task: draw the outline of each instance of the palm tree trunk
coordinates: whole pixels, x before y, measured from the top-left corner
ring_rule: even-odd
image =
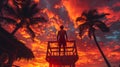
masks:
[[[99,50],[105,61],[108,67],[112,67],[111,66],[109,62],[105,56],[101,48],[100,47],[98,42],[97,41],[95,34],[95,32],[93,32],[93,37],[96,44]]]

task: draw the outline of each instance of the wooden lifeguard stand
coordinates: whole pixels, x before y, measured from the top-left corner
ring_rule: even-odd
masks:
[[[61,50],[59,54],[59,49],[58,42],[56,41],[48,41],[47,51],[46,56],[46,61],[49,62],[49,67],[75,67],[75,63],[78,59],[77,48],[76,47],[76,43],[73,39],[73,41],[67,41],[67,46],[65,48],[65,54],[64,52],[64,48],[62,47],[61,46]]]

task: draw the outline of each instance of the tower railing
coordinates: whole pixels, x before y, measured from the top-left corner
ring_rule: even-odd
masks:
[[[75,67],[75,63],[78,59],[78,56],[76,44],[75,40],[70,40],[72,41],[67,41],[66,40],[67,44],[64,51],[63,45],[61,48],[59,48],[58,43],[57,41],[48,41],[47,51],[46,55],[46,59],[49,63],[49,67],[67,67],[65,66],[70,67]]]
[[[65,55],[64,54],[64,48],[62,47],[61,46],[61,51],[60,52],[61,56],[72,56],[76,56],[77,54],[77,50],[76,45],[74,40],[70,41],[67,41],[67,46],[65,48]],[[58,42],[56,41],[48,41],[47,52],[46,56],[59,56],[59,49],[60,49],[58,45]]]

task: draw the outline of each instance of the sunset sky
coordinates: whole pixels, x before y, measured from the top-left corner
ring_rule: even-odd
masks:
[[[77,49],[78,51],[79,59],[76,63],[76,67],[107,67],[105,62],[103,58],[99,52],[93,39],[91,39],[86,36],[81,40],[78,34],[78,25],[82,23],[83,22],[75,22],[76,18],[80,16],[81,16],[82,11],[92,9],[98,9],[99,13],[110,13],[110,15],[103,19],[102,19],[106,25],[110,28],[110,32],[106,33],[103,33],[100,29],[96,30],[96,34],[98,42],[99,42],[102,49],[104,53],[113,67],[118,67],[118,65],[120,65],[120,24],[120,0],[34,0],[39,4],[38,7],[43,9],[40,14],[49,20],[47,23],[39,23],[41,24],[31,26],[31,27],[34,31],[36,34],[35,42],[32,41],[31,38],[28,33],[27,33],[25,28],[23,28],[19,29],[15,35],[20,41],[26,44],[26,46],[32,50],[36,58],[28,62],[24,60],[17,61],[13,64],[23,67],[49,67],[49,65],[47,61],[45,60],[47,45],[47,41],[55,41],[56,39],[56,35],[60,25],[64,25],[65,26],[65,30],[67,30],[67,32],[69,40],[76,40]],[[8,25],[4,25],[3,27],[10,32],[13,30],[14,25],[6,24]]]

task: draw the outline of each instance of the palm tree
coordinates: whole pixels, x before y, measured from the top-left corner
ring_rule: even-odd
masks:
[[[27,29],[29,32],[29,33],[32,37],[33,39],[35,36],[35,32],[34,34],[33,30],[29,27],[34,24],[38,24],[40,22],[47,22],[47,20],[42,16],[37,17],[36,14],[38,14],[40,10],[37,6],[38,4],[33,2],[32,0],[13,0],[13,3],[14,7],[10,5],[5,8],[5,9],[7,13],[7,14],[12,17],[4,17],[6,16],[2,17],[4,16],[0,16],[0,19],[8,21],[8,23],[11,23],[16,25],[16,27],[12,32],[11,34],[14,35],[18,29],[24,27],[24,25],[26,29],[27,27]],[[19,22],[16,20],[14,20],[16,19],[20,20],[19,21]],[[10,18],[13,17],[16,18],[14,19],[13,18]]]
[[[105,56],[101,48],[100,47],[99,43],[97,41],[95,34],[95,29],[96,31],[95,27],[97,27],[103,32],[109,32],[109,28],[99,19],[106,17],[105,16],[110,14],[107,13],[99,14],[97,10],[96,9],[92,9],[94,10],[84,11],[81,16],[82,17],[77,17],[76,22],[78,21],[82,21],[80,20],[84,21],[84,23],[80,25],[79,26],[79,34],[81,38],[85,32],[88,31],[88,36],[91,38],[93,36],[95,42],[98,48],[106,63],[108,67],[112,67],[111,66],[109,62]]]
[[[16,39],[16,38],[1,27],[0,28],[0,57],[3,56],[1,55],[6,56],[7,53],[8,57],[8,61],[7,64],[8,66],[6,67],[11,67],[14,61],[17,60],[24,59],[29,60],[33,58],[34,58],[33,52],[28,48],[24,45],[26,44],[24,44]],[[4,61],[4,59],[5,58],[0,58],[0,61],[3,59]],[[3,55],[4,53],[5,55]],[[0,63],[2,63],[1,61]]]

